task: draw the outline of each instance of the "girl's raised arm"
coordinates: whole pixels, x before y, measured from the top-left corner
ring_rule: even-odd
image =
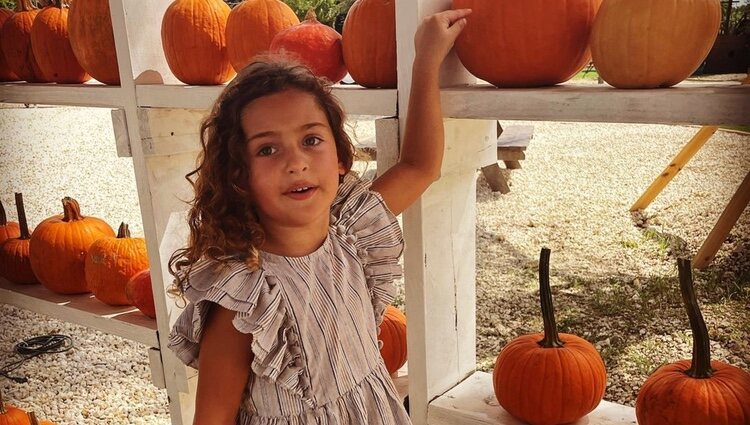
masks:
[[[218,305],[214,305],[211,310],[200,342],[199,369],[194,420],[194,425],[234,424],[241,404],[241,400],[249,375],[253,358],[251,351],[252,336],[237,331],[231,323],[236,313]]]
[[[412,81],[404,134],[399,161],[385,173],[373,182],[371,189],[380,193],[389,209],[397,215],[410,206],[439,176],[442,164],[444,145],[444,135],[438,77],[440,65],[452,47],[456,39],[466,24],[465,18],[471,12],[468,8],[441,12],[424,18],[415,35],[415,47],[416,53],[412,71]]]

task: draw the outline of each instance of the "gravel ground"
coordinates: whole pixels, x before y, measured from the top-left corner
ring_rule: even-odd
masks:
[[[534,122],[535,133],[521,170],[512,171],[510,195],[492,194],[481,176],[478,183],[477,254],[477,341],[479,369],[489,370],[499,349],[513,337],[541,330],[537,297],[537,264],[541,246],[552,248],[551,275],[559,329],[585,337],[601,349],[609,374],[606,399],[632,405],[640,384],[658,364],[690,356],[691,342],[686,318],[677,295],[675,257],[683,253],[695,253],[745,174],[750,170],[750,135],[722,131],[716,134],[643,214],[632,216],[627,209],[697,129],[692,127]],[[13,191],[23,191],[31,226],[60,211],[60,198],[71,195],[79,200],[84,214],[99,216],[113,225],[127,220],[134,235],[143,236],[131,160],[116,157],[108,110],[66,108],[0,109],[0,198],[14,221]],[[150,385],[146,346],[0,304],[0,364],[10,361],[14,343],[35,335],[58,332],[72,336],[76,347],[69,352],[33,358],[14,373],[28,376],[29,382],[21,385],[0,378],[0,386],[10,402],[62,424],[168,424],[166,392]],[[710,333],[714,358],[750,369],[750,210],[744,213],[708,270],[696,273],[697,290]],[[367,136],[372,127],[361,123],[356,133]]]

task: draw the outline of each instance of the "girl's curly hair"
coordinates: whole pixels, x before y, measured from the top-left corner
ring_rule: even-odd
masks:
[[[334,135],[338,159],[348,173],[351,168],[354,158],[354,147],[344,129],[345,117],[339,102],[331,93],[330,82],[316,77],[305,66],[280,58],[267,57],[258,59],[242,70],[220,95],[210,114],[202,123],[200,131],[202,150],[198,157],[197,168],[185,176],[195,192],[188,215],[190,233],[187,247],[177,250],[169,259],[169,269],[176,279],[169,292],[181,296],[188,273],[180,272],[184,267],[189,271],[193,264],[202,259],[209,259],[224,263],[231,258],[244,260],[250,270],[257,270],[260,265],[258,247],[263,243],[264,234],[251,203],[248,186],[249,172],[245,161],[246,139],[241,126],[241,115],[246,105],[258,98],[291,89],[298,90],[311,94],[325,113]]]

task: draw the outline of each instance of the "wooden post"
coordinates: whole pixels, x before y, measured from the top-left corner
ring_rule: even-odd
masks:
[[[683,148],[672,161],[656,179],[652,183],[649,187],[630,208],[630,211],[636,211],[646,208],[660,192],[664,189],[674,176],[676,176],[692,157],[696,154],[705,143],[717,130],[719,126],[703,126]]]
[[[722,244],[750,201],[750,173],[748,173],[731,199],[707,238],[704,242],[693,260],[693,268],[702,269],[708,266],[713,259]]]

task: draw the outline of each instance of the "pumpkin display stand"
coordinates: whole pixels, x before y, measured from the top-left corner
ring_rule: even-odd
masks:
[[[441,176],[402,217],[406,244],[404,263],[408,315],[408,385],[410,412],[413,424],[514,424],[493,401],[490,375],[476,371],[475,253],[476,249],[476,170],[497,161],[496,120],[603,122],[716,125],[750,125],[750,87],[732,83],[684,83],[668,89],[642,90],[617,90],[605,85],[587,86],[568,84],[536,89],[500,89],[476,83],[453,54],[447,60],[441,73],[446,150]],[[181,216],[186,207],[179,199],[190,199],[190,188],[183,176],[193,167],[199,150],[199,124],[224,86],[186,86],[178,81],[168,67],[161,43],[161,19],[171,0],[86,0],[109,5],[120,85],[106,85],[93,81],[83,84],[60,84],[0,83],[0,102],[111,108],[117,154],[132,159],[153,280],[156,320],[149,319],[130,307],[110,307],[87,295],[64,296],[49,293],[39,285],[15,285],[0,280],[0,301],[140,342],[150,348],[152,381],[167,390],[172,425],[191,424],[197,372],[184,367],[166,346],[170,327],[181,310],[164,292],[171,282],[165,263],[175,248],[174,241],[183,240],[187,227]],[[415,29],[425,15],[451,7],[447,0],[396,1],[396,29],[398,88],[371,89],[355,86],[336,86],[333,90],[348,115],[376,119],[377,165],[381,172],[395,162],[409,97]],[[590,423],[632,424],[632,409],[604,402],[584,420]],[[117,82],[111,75],[104,80]]]

